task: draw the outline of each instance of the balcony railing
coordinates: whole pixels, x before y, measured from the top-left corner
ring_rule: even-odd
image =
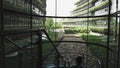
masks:
[[[100,4],[96,6],[89,8],[88,10],[84,10],[84,11],[80,13],[74,14],[74,16],[79,16],[84,14],[92,12],[105,8],[107,5],[108,7],[109,1],[110,0],[105,0],[107,1],[104,1]],[[89,12],[88,11],[89,9]]]
[[[91,4],[97,1],[98,0],[89,0],[89,2],[86,2],[75,9],[73,10],[76,11],[88,5],[88,3]]]

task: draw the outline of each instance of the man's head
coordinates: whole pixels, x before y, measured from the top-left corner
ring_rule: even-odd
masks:
[[[82,58],[83,57],[80,56],[76,57],[76,60],[77,64],[81,64],[82,62]]]

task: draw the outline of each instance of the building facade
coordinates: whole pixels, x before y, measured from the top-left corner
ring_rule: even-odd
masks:
[[[118,39],[120,31],[119,33],[120,26],[119,25],[120,20],[119,18],[120,6],[119,8],[120,4],[120,0],[77,0],[76,4],[75,2],[76,7],[72,12],[72,16],[75,17],[64,21],[63,20],[63,24],[64,28],[71,28],[67,30],[71,30],[74,29],[70,27],[86,28],[88,29],[92,28],[96,29],[100,27],[101,29],[101,27],[106,29],[106,35],[107,39],[106,44],[107,42],[106,46],[110,46],[113,50],[115,50],[115,52],[117,52],[116,56],[114,53],[114,58],[112,53],[109,54],[112,55],[108,58],[108,56],[106,59],[109,59],[109,64],[106,64],[104,63],[108,61],[102,61],[102,63],[103,67],[101,68],[109,67],[107,68],[114,68],[112,67],[117,68],[115,67],[119,68],[119,58],[118,58],[120,54],[119,54],[119,41],[120,39]],[[96,33],[101,34],[103,33],[96,32]],[[117,48],[118,50],[118,51],[116,50],[113,48]],[[113,33],[113,35],[109,34],[112,33]],[[115,43],[110,43],[113,42]],[[117,61],[115,60],[118,59]],[[89,33],[87,34],[89,35]],[[87,37],[89,38],[89,36]],[[91,30],[92,32],[92,29]],[[110,41],[111,40],[113,41]],[[112,47],[113,46],[115,47]],[[107,66],[108,65],[110,66]]]
[[[109,4],[109,0],[77,0],[75,4],[76,6],[76,7],[71,13],[72,16],[74,17],[78,17],[93,16],[102,16],[100,17],[89,18],[91,17],[87,18],[82,18],[70,19],[67,21],[68,20],[64,21],[63,21],[63,25],[66,26],[64,24],[69,24],[68,27],[70,25],[72,24],[70,24],[69,25],[70,22],[76,26],[79,26],[77,25],[82,26],[87,26],[85,25],[89,23],[89,26],[95,27],[95,26],[99,27],[97,26],[102,27],[107,27],[107,17],[103,16],[106,15],[110,14],[109,13],[109,6],[108,8]],[[111,0],[111,10],[110,8],[111,14],[116,12],[116,0]]]
[[[11,34],[7,34],[11,36],[2,36],[5,35],[4,32],[15,32],[20,31],[34,30],[42,28],[44,28],[45,17],[39,17],[41,16],[45,16],[46,14],[46,0],[0,0],[0,32],[1,33],[0,40],[0,68],[33,68],[37,67],[38,64],[37,63],[38,61],[34,58],[33,57],[37,56],[35,50],[37,50],[36,46],[33,47],[33,43],[38,39],[35,34],[29,33],[21,33],[10,35]],[[29,56],[24,53],[24,49],[30,53]],[[11,43],[10,41],[11,39]],[[35,56],[32,56],[33,55]]]

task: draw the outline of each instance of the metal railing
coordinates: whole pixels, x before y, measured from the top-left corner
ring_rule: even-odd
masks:
[[[43,60],[42,60],[42,34],[40,34],[44,32],[45,34],[46,35],[50,43],[53,45],[54,49],[58,57],[62,58],[62,56],[60,55],[59,51],[56,48],[55,44],[52,41],[50,38],[47,32],[44,29],[37,29],[37,30],[6,31],[4,33],[0,32],[1,37],[2,37],[14,45],[13,45],[18,48],[15,50],[8,53],[9,54],[16,51],[22,50],[25,53],[32,57],[32,58],[35,58],[37,61],[38,64],[37,64],[37,68],[42,68],[42,62]],[[35,42],[35,43],[32,44],[37,44],[38,45],[38,56],[37,57],[35,57],[29,53],[26,49],[24,49],[24,47],[20,47],[20,45],[18,43],[15,42],[6,36],[10,36],[10,35],[16,35],[16,34],[25,34],[25,33],[36,33],[38,37],[38,41]],[[58,65],[58,68],[59,68],[59,59],[58,59],[58,62],[57,65]],[[30,46],[30,45],[27,45],[27,46]],[[26,47],[26,46],[25,46]]]
[[[47,32],[46,33],[45,29],[38,29],[36,30],[28,30],[14,31],[5,31],[4,33],[0,32],[0,35],[5,39],[11,43],[16,47],[17,47],[17,49],[10,52],[5,55],[7,55],[13,52],[20,51],[20,50],[27,54],[27,55],[32,57],[33,58],[37,60],[37,68],[42,68],[43,66],[43,61],[42,57],[43,59],[42,54],[42,43],[51,43],[54,48],[55,51],[57,55],[56,54],[57,59],[56,57],[57,62],[56,66],[57,64],[57,68],[60,68],[60,57],[63,61],[64,62],[66,63],[67,62],[63,59],[66,57],[63,57],[57,49],[55,44],[53,43],[56,42],[62,42],[77,43],[85,43],[94,44],[95,46],[95,44],[95,43],[84,42],[76,41],[52,41],[49,36]],[[38,41],[37,41],[34,43],[32,44],[37,44],[38,46],[38,56],[36,57],[32,55],[31,56],[31,52],[30,54],[25,48],[24,50],[24,47],[20,47],[20,45],[9,38],[7,36],[19,34],[25,34],[26,33],[36,33],[38,37]],[[40,33],[45,33],[45,34],[47,37],[49,41],[47,42],[42,42],[42,34]],[[87,55],[90,56],[94,58],[98,61],[99,67],[100,68],[101,67],[101,63],[99,59],[91,55],[85,54],[83,55]],[[100,46],[106,48],[108,48],[106,46],[98,44],[97,43],[96,45]],[[68,66],[64,65],[65,68],[68,68],[66,67]],[[26,47],[31,45],[29,45],[25,46]],[[20,62],[19,67],[21,64]],[[20,57],[19,59],[21,59]]]

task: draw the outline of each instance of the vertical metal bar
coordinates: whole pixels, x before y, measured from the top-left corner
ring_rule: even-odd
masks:
[[[33,21],[32,18],[33,18],[32,15],[32,0],[30,0],[30,8],[29,6],[30,10],[30,28],[31,30],[33,25],[32,22]],[[31,38],[31,68],[33,68],[33,51],[32,44],[33,40],[32,36],[33,36],[31,32],[30,36],[31,36],[30,40]]]
[[[89,4],[90,6],[89,1],[89,0],[87,0],[88,2],[87,2],[88,4],[87,8],[88,6],[87,17],[88,15],[87,22],[87,42],[89,42],[88,37],[89,39],[88,35],[89,25]],[[87,68],[87,56],[85,54],[85,68]],[[87,50],[86,48],[86,52],[87,54]],[[88,47],[88,44],[87,45]]]
[[[68,60],[68,68],[70,68],[70,62]]]
[[[60,68],[60,58],[59,54],[56,54],[56,58],[57,62],[56,60],[57,68]],[[57,21],[56,17],[55,20],[55,28],[54,26],[55,34],[55,41],[57,40],[56,35],[57,37],[56,30],[57,29],[55,29]],[[55,0],[55,16],[57,16],[57,0]],[[55,43],[55,44],[56,44],[57,43]]]
[[[55,0],[55,16],[57,16],[57,0]],[[56,39],[57,34],[56,33],[56,29],[54,27],[55,33],[55,42],[57,38]],[[56,17],[55,20],[55,26],[56,28],[57,19]]]
[[[119,35],[118,42],[118,46],[117,59],[117,68],[119,68],[120,60],[120,16],[119,19]]]
[[[85,68],[85,55],[83,53],[83,67]]]
[[[108,8],[109,6],[108,17],[108,25],[107,38],[107,47],[109,48],[107,48],[106,61],[106,68],[109,68],[109,50],[110,44],[109,46],[110,36],[110,23],[111,19],[110,15],[111,9],[111,0],[109,0],[109,4]]]
[[[117,15],[119,14],[116,14],[116,18],[115,29],[116,27],[115,32],[115,43],[117,43],[117,37],[118,39],[117,34],[118,23],[118,19]],[[118,0],[116,0],[116,13],[118,10]]]
[[[43,67],[42,54],[42,34],[41,33],[37,33],[38,35],[38,45],[37,49],[38,47],[37,51],[38,57],[37,64],[37,68],[43,68]]]
[[[118,53],[115,53],[114,56],[114,68],[116,68],[116,54]],[[114,48],[115,52],[118,52],[115,50],[117,50],[115,45]]]
[[[56,17],[55,19],[55,25],[54,29],[55,33],[55,42],[57,40],[57,36],[56,29],[57,18]],[[59,1],[55,0],[55,16],[57,17],[57,2]],[[56,43],[55,44],[56,46]]]
[[[60,68],[60,57],[58,53],[56,57],[57,61],[57,68]]]
[[[115,16],[116,20],[115,27],[115,42],[117,45],[118,41],[118,35],[117,37],[118,31],[118,14],[116,14],[116,18]],[[115,53],[114,56],[114,68],[116,68],[117,64],[116,66],[116,58],[117,60],[116,55],[117,53]],[[118,10],[118,0],[116,0],[116,13]],[[115,46],[115,51],[117,52],[117,46]]]
[[[55,0],[55,16],[57,17],[57,3],[59,1]],[[56,28],[55,29],[54,27],[55,35],[55,40],[56,42],[57,38],[56,35],[57,37],[56,29]],[[55,17],[55,28],[56,27],[57,22],[57,18],[56,18]],[[55,44],[56,44],[57,43],[55,43]]]
[[[20,51],[18,51],[18,58],[19,64],[19,68],[22,68],[22,55]]]
[[[67,68],[66,64],[67,64],[65,60],[64,61],[64,68]]]
[[[3,39],[2,35],[0,35],[0,68],[5,68],[5,63],[4,50],[4,37]],[[0,0],[0,32],[3,32],[4,30],[3,15],[3,0]]]

